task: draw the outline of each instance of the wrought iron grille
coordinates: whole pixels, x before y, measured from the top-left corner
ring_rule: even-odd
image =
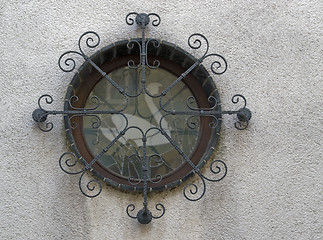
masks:
[[[41,130],[48,133],[53,127],[53,123],[46,120],[49,115],[63,115],[67,132],[71,132],[78,128],[84,117],[92,117],[91,127],[96,130],[102,126],[102,116],[118,116],[123,123],[122,128],[116,132],[113,139],[94,156],[90,161],[86,161],[72,139],[70,142],[74,151],[64,152],[59,160],[59,165],[63,171],[69,174],[80,174],[79,185],[80,190],[85,196],[93,198],[99,195],[102,190],[101,182],[95,177],[84,185],[82,183],[84,176],[87,172],[92,172],[98,177],[109,183],[109,179],[93,169],[93,165],[97,163],[128,132],[135,130],[141,143],[140,152],[135,153],[128,156],[129,163],[133,157],[140,163],[138,173],[135,177],[129,174],[128,181],[133,188],[143,192],[143,207],[135,214],[135,204],[129,204],[126,209],[128,216],[138,220],[141,224],[146,224],[164,215],[165,211],[164,205],[159,203],[155,206],[157,214],[153,214],[148,208],[148,193],[152,185],[163,182],[163,174],[158,174],[152,177],[150,161],[163,162],[163,157],[158,152],[152,154],[147,152],[147,140],[152,132],[159,134],[172,146],[187,165],[191,168],[190,173],[199,175],[202,186],[192,183],[187,184],[183,190],[184,195],[187,200],[196,201],[202,198],[206,191],[206,181],[215,182],[222,180],[227,172],[226,164],[220,160],[214,160],[210,165],[210,171],[215,177],[210,179],[200,172],[201,162],[207,161],[203,158],[197,162],[193,162],[190,156],[182,149],[180,144],[172,136],[168,130],[164,127],[163,122],[170,116],[186,116],[187,126],[191,129],[197,128],[198,123],[193,119],[212,119],[207,123],[210,130],[218,128],[223,114],[236,115],[237,119],[234,125],[237,129],[242,130],[247,128],[252,113],[246,106],[246,99],[238,93],[232,97],[232,103],[237,104],[241,98],[243,106],[239,109],[234,111],[222,111],[217,98],[212,95],[207,97],[208,107],[199,107],[195,96],[189,96],[183,109],[173,109],[166,106],[164,101],[172,89],[182,82],[207,58],[212,57],[216,59],[211,65],[212,74],[218,75],[223,74],[227,68],[227,62],[221,55],[214,53],[209,54],[209,44],[207,39],[204,35],[197,33],[191,35],[188,39],[188,46],[193,49],[200,49],[204,43],[205,50],[204,54],[192,64],[159,93],[153,94],[147,83],[148,72],[158,69],[161,61],[149,59],[148,46],[158,49],[161,44],[159,40],[146,38],[145,31],[150,22],[153,27],[159,26],[161,19],[157,14],[153,13],[148,14],[131,12],[126,17],[126,24],[131,25],[136,24],[141,30],[142,38],[128,41],[127,47],[130,51],[136,46],[139,50],[139,60],[128,60],[127,68],[138,70],[138,90],[130,93],[127,88],[122,86],[106,72],[101,69],[92,57],[88,57],[83,49],[83,42],[87,48],[96,48],[100,42],[99,34],[92,31],[85,32],[79,39],[78,43],[79,51],[69,51],[62,54],[58,61],[60,69],[65,72],[75,71],[76,63],[72,55],[81,56],[85,61],[89,65],[119,94],[123,102],[119,108],[101,109],[102,103],[98,96],[92,95],[87,99],[91,103],[88,108],[79,103],[79,97],[75,95],[70,96],[65,103],[64,111],[46,110],[42,104],[52,104],[53,98],[49,95],[42,95],[38,101],[38,108],[31,114]],[[159,112],[161,116],[156,125],[145,129],[139,126],[129,124],[129,117],[125,112],[129,106],[130,100],[144,96],[159,101]],[[80,170],[75,170],[77,162],[82,162],[85,166]],[[71,93],[73,89],[67,89]]]

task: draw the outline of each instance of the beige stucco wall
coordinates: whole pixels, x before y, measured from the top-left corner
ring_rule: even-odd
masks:
[[[53,1],[49,0],[37,1],[30,0],[7,1],[1,2],[1,29],[0,44],[1,48],[0,127],[0,212],[0,239],[9,239],[314,239],[323,239],[323,193],[322,104],[323,2],[319,0],[282,0],[204,1],[200,0],[172,1],[102,1]],[[139,36],[137,30],[125,24],[124,17],[130,11],[158,13],[163,18],[159,27],[148,32],[149,36],[163,39],[175,43],[198,57],[200,52],[189,49],[187,39],[190,34],[197,32],[203,33],[210,42],[210,51],[221,54],[228,60],[229,68],[225,75],[213,77],[220,91],[223,109],[234,109],[234,105],[230,101],[233,94],[240,93],[247,98],[249,108],[254,112],[248,130],[238,131],[233,127],[234,117],[225,116],[222,128],[222,135],[215,157],[224,160],[228,167],[227,177],[219,183],[207,183],[207,195],[198,202],[188,202],[182,195],[183,186],[150,196],[149,204],[163,203],[166,208],[165,216],[145,226],[126,216],[125,207],[131,202],[141,208],[142,196],[124,193],[105,185],[100,196],[91,200],[82,195],[78,188],[78,176],[65,175],[58,166],[58,157],[67,150],[61,117],[50,117],[56,127],[49,133],[41,132],[30,117],[36,107],[39,96],[49,92],[54,98],[53,109],[62,109],[64,93],[74,73],[63,73],[57,66],[58,57],[67,50],[76,50],[79,36],[87,30],[94,30],[100,34],[102,41],[99,48],[121,39]]]

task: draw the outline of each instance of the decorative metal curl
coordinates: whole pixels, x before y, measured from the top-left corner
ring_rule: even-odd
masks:
[[[200,126],[200,122],[198,118],[198,116],[191,116],[187,119],[187,123],[186,121],[188,128],[189,128],[193,130],[198,128]]]
[[[127,14],[125,19],[127,24],[129,25],[133,25],[135,22],[135,17],[139,14],[135,12],[131,12]],[[132,17],[131,16],[131,15],[135,15],[134,18]]]
[[[139,179],[132,176],[129,176],[128,178],[128,182],[133,185],[137,185],[141,183],[143,181],[140,177]],[[128,157],[128,162],[132,162],[130,163],[134,162],[130,159],[133,157],[136,157],[140,162],[141,160],[141,159],[139,155],[135,153],[136,154],[133,154],[129,156]]]
[[[93,194],[87,194],[83,188],[82,184],[82,180],[84,175],[86,172],[85,170],[81,175],[79,181],[79,188],[82,193],[86,196],[90,198],[93,198],[97,196],[101,193],[102,189],[102,185],[97,179],[93,179],[87,182],[86,187],[87,191],[92,192],[90,193],[94,192],[95,193]],[[95,191],[98,186],[99,189],[95,192],[93,191]]]
[[[130,176],[129,178],[128,176],[128,181],[131,185],[135,185],[134,186],[139,184],[142,183],[142,179],[139,178],[139,179],[132,176]]]
[[[205,181],[200,173],[197,173],[200,178],[201,179],[203,184],[203,188],[201,192],[201,194],[199,188],[196,184],[192,183],[189,184],[184,187],[183,192],[185,198],[190,201],[197,201],[201,199],[205,194],[206,190],[206,185]],[[195,198],[193,197],[198,196]],[[190,195],[187,194],[189,193]]]
[[[152,25],[155,27],[159,25],[161,21],[161,19],[159,15],[155,13],[150,13],[149,12],[148,17],[153,16],[156,18],[156,19],[152,21]]]
[[[85,41],[87,47],[92,48],[94,48],[98,46],[100,42],[100,38],[98,34],[95,32],[91,31],[87,31],[80,36],[78,43],[78,45],[80,52],[74,51],[68,51],[62,54],[59,59],[58,62],[59,67],[62,71],[67,72],[71,72],[76,69],[75,68],[76,66],[76,62],[72,57],[68,57],[65,59],[66,56],[71,55],[78,55],[85,59],[89,59],[88,58],[82,49],[81,43],[84,37],[87,37]],[[86,35],[90,35],[91,36],[86,36]],[[95,39],[92,37],[95,36]]]
[[[52,130],[54,126],[52,122],[48,122],[44,123],[45,125],[45,126],[44,128],[39,120],[37,123],[37,124],[40,130],[44,132],[48,132]],[[48,115],[43,115],[43,117],[47,116]]]
[[[68,51],[64,53],[60,56],[60,57],[58,61],[59,68],[63,71],[66,72],[73,72],[71,71],[75,70],[76,65],[76,61],[71,57],[67,57],[64,61],[65,56],[69,55],[74,54],[78,55],[84,58],[84,57],[81,53],[74,51]]]
[[[217,99],[213,96],[212,95],[208,97],[208,101],[211,105],[212,103],[211,107],[207,108],[196,108],[191,106],[192,104],[197,102],[195,97],[193,96],[189,96],[186,101],[186,104],[189,109],[195,111],[201,111],[201,110],[205,111],[209,111],[213,110],[217,107],[218,103]]]
[[[43,123],[47,120],[48,114],[48,112],[42,109],[38,108],[33,111],[32,116],[35,122],[37,122],[38,127],[41,131],[46,132],[48,132],[52,130],[53,128],[53,123],[51,122]],[[46,126],[43,126],[44,125]]]
[[[78,108],[73,106],[73,103],[80,101],[79,100],[78,96],[74,95],[75,96],[71,96],[69,100],[69,107],[74,110],[80,110],[84,111],[85,109],[85,111],[90,110],[95,110],[99,107],[100,103],[100,101],[98,97],[96,96],[91,96],[89,100],[91,103],[95,104],[95,106],[90,108]]]
[[[215,129],[218,125],[219,121],[217,117],[213,115],[210,115],[211,118],[212,116],[213,121],[210,122],[209,125],[210,128]]]
[[[198,197],[195,198],[193,197],[199,193],[199,188],[196,184],[192,183],[189,184],[185,186],[183,190],[184,196],[184,197],[190,201],[197,201],[201,199],[205,194],[206,190],[206,185],[205,180],[212,182],[216,182],[220,181],[226,176],[227,172],[227,167],[225,163],[221,160],[215,160],[211,163],[210,167],[210,171],[214,174],[221,177],[219,177],[214,179],[209,178],[205,176],[199,172],[196,172],[202,181],[202,186],[203,188]],[[216,166],[216,170],[214,170],[214,164],[218,164],[222,165],[222,168],[217,165]],[[191,197],[187,194],[190,193]]]
[[[165,208],[163,204],[159,203],[155,205],[156,210],[160,211],[162,213],[158,216],[153,216],[154,219],[157,219],[163,216],[165,212]]]
[[[36,121],[38,126],[40,130],[44,132],[48,132],[52,130],[54,125],[53,124],[52,122],[45,122],[47,119],[49,112],[46,110],[41,106],[41,102],[43,98],[47,104],[52,104],[53,100],[52,96],[45,94],[46,95],[42,95],[38,100],[38,106],[39,108],[35,110],[34,111],[32,115],[32,116],[35,122]],[[44,125],[46,126],[43,126]]]
[[[193,49],[198,49],[202,47],[202,40],[204,41],[206,45],[206,49],[203,55],[198,61],[201,62],[205,60],[207,58],[213,56],[213,57],[217,57],[220,60],[216,60],[211,63],[211,70],[214,74],[219,75],[223,74],[227,69],[227,62],[224,57],[218,54],[212,53],[214,54],[207,54],[209,50],[209,43],[207,39],[204,35],[197,33],[193,34],[188,38],[188,45]]]
[[[232,98],[232,103],[236,104],[239,103],[239,97],[241,97],[242,98],[244,102],[244,106],[241,108],[245,108],[247,104],[246,98],[242,95],[240,94],[235,94]]]
[[[210,166],[210,170],[213,174],[217,176],[217,178],[213,179],[206,177],[203,175],[201,175],[203,178],[207,180],[212,182],[216,182],[220,181],[226,176],[227,172],[227,167],[225,163],[221,160],[213,160]],[[215,167],[216,169],[216,170],[214,169]]]
[[[161,19],[159,15],[155,13],[151,13],[147,14],[143,13],[138,14],[137,12],[129,12],[131,13],[127,14],[125,19],[127,24],[129,25],[133,25],[135,22],[139,25],[145,27],[150,21],[150,17],[152,16],[157,19],[155,19],[153,20],[151,24],[155,27],[159,25],[161,21]]]
[[[152,154],[150,157],[149,155],[148,162],[152,163],[151,162],[152,160],[156,162],[157,163],[163,162],[162,156],[159,154]],[[148,180],[152,183],[154,184],[157,183],[161,182],[162,180],[163,179],[161,174],[157,174],[153,179],[150,174],[150,176],[148,176]],[[154,159],[157,159],[155,158],[159,159],[159,161]]]
[[[127,215],[131,218],[136,219],[137,217],[130,214],[131,211],[132,213],[135,209],[135,205],[133,204],[129,204],[126,209],[126,211]]]
[[[245,97],[239,94],[237,94],[232,97],[232,101],[235,105],[236,104],[239,102],[239,97],[241,97],[242,98],[244,102],[244,106],[237,111],[238,122],[237,120],[234,125],[236,129],[241,130],[243,130],[247,128],[249,124],[249,120],[250,120],[252,115],[250,110],[247,107],[246,109],[247,102]]]
[[[208,53],[209,47],[209,43],[206,37],[203,35],[199,33],[193,33],[188,39],[188,43],[189,47],[196,50],[202,47],[202,41],[204,41],[206,45],[206,49],[201,59],[203,59],[206,55]]]
[[[93,129],[98,129],[101,125],[101,120],[97,115],[93,114],[85,114],[87,115],[81,114],[75,114],[73,115],[69,118],[71,126],[71,129],[75,129],[79,127],[78,126],[77,122],[72,121],[73,118],[78,117],[93,117],[91,118],[96,120],[92,121],[92,124],[91,125]]]
[[[72,128],[73,130],[78,128],[78,126],[77,122],[73,121],[72,122],[72,118],[76,117],[74,114],[73,116],[72,116],[69,118],[71,130]],[[77,115],[77,117],[82,116],[83,115]]]
[[[45,99],[45,102],[48,104],[52,104],[53,102],[53,97],[51,95],[45,94],[43,95],[38,99],[38,103],[39,109],[46,111],[43,107],[42,109],[41,103],[42,99]]]
[[[214,74],[219,75],[223,74],[227,69],[227,63],[226,59],[222,56],[218,54],[209,54],[205,56],[204,55],[203,60],[209,57],[216,57],[220,59],[218,60],[216,60],[211,63],[211,70]]]
[[[68,170],[66,169],[73,169],[76,165],[79,160],[73,152],[64,152],[59,159],[59,165],[62,170],[63,171],[68,174],[70,174],[74,175],[82,173],[85,169],[78,171],[77,172]],[[66,157],[68,158],[66,160],[65,157]],[[68,157],[66,156],[70,156]]]
[[[134,204],[129,204],[126,209],[126,212],[129,217],[133,219],[137,219],[141,224],[146,224],[150,223],[152,219],[157,219],[162,217],[165,213],[165,208],[163,204],[159,203],[155,205],[155,209],[161,213],[157,215],[153,215],[149,209],[145,206],[140,210],[138,211],[136,215],[130,214],[134,212],[136,208]]]
[[[140,54],[142,51],[141,45],[138,41],[134,40],[132,40],[127,43],[127,48],[129,49],[133,49],[135,44],[138,45]],[[135,60],[129,60],[127,64],[129,68],[133,69],[137,69],[138,68],[142,65],[142,61],[140,57],[140,62],[137,66],[134,61]]]
[[[186,100],[186,104],[189,109],[193,110],[197,110],[199,109],[191,106],[191,105],[197,102],[195,97],[193,96],[189,96]]]
[[[191,116],[188,118],[186,123],[188,127],[189,128],[193,130],[198,128],[200,125],[199,118],[197,118],[202,116],[205,117],[211,117],[213,120],[209,123],[209,127],[214,129],[215,128],[218,126],[219,121],[217,117],[211,113],[207,114],[207,111],[206,114],[204,113],[200,115],[195,115]]]
[[[239,130],[244,130],[248,127],[249,123],[248,119],[247,121],[239,121],[241,120],[237,121],[234,123],[235,128]]]
[[[160,66],[160,62],[158,60],[154,60],[153,64],[151,65],[149,64],[148,59],[148,55],[146,55],[146,65],[151,69],[155,69],[159,67]],[[160,41],[155,39],[149,39],[146,43],[146,49],[148,49],[149,42],[150,43],[152,43],[155,48],[158,48],[160,45]]]
[[[91,125],[93,129],[98,129],[101,125],[101,120],[97,115],[93,115],[89,114],[91,115],[85,115],[88,116],[92,116],[92,123]]]
[[[82,55],[85,56],[86,56],[83,51],[81,46],[83,38],[86,38],[85,42],[87,47],[89,48],[93,48],[97,47],[100,43],[100,38],[98,34],[96,32],[92,31],[88,31],[84,33],[80,36],[78,43],[79,49]],[[95,36],[95,38],[92,37]]]

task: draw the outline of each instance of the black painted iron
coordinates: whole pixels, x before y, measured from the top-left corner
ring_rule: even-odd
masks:
[[[159,61],[155,60],[151,66],[147,59],[147,52],[148,44],[153,44],[157,49],[161,43],[157,40],[153,39],[146,40],[145,31],[149,23],[153,26],[159,26],[161,19],[157,14],[153,13],[148,14],[131,12],[126,17],[126,23],[129,25],[137,24],[142,30],[142,34],[141,41],[132,40],[127,44],[130,50],[135,44],[139,46],[140,50],[140,62],[137,66],[133,60],[128,60],[128,67],[133,68],[137,68],[141,67],[141,87],[139,92],[134,95],[128,93],[94,63],[94,61],[85,54],[82,48],[81,42],[85,39],[86,46],[93,49],[99,45],[100,39],[97,33],[90,31],[84,33],[80,38],[78,43],[79,51],[68,51],[61,55],[58,62],[60,69],[65,72],[70,72],[75,69],[76,63],[72,57],[68,56],[72,54],[81,56],[108,81],[125,98],[126,102],[125,106],[120,110],[97,110],[100,104],[99,97],[93,96],[90,100],[96,105],[91,108],[76,108],[73,104],[78,101],[78,96],[73,96],[68,100],[69,110],[59,111],[49,111],[42,107],[42,102],[49,104],[53,103],[53,98],[49,95],[42,95],[38,101],[38,108],[33,112],[32,117],[37,123],[40,129],[45,132],[52,130],[53,126],[53,122],[46,122],[49,115],[62,115],[69,118],[71,125],[71,129],[79,127],[71,120],[76,117],[92,116],[95,120],[92,124],[92,128],[99,128],[101,124],[98,114],[117,114],[125,119],[126,125],[109,145],[102,149],[101,153],[95,156],[90,163],[84,163],[84,168],[77,171],[70,171],[82,157],[78,157],[72,152],[66,152],[59,158],[59,164],[62,170],[69,174],[80,174],[79,187],[82,193],[86,196],[92,198],[98,196],[102,190],[102,184],[96,179],[90,180],[86,185],[86,190],[95,194],[89,194],[85,192],[82,185],[82,181],[85,173],[94,171],[92,167],[129,129],[136,129],[142,137],[142,142],[143,156],[135,156],[142,161],[142,179],[135,179],[129,176],[129,182],[134,185],[143,184],[143,208],[135,214],[135,204],[129,204],[126,209],[127,215],[143,224],[149,224],[152,219],[156,219],[162,217],[165,212],[165,208],[163,204],[159,203],[155,205],[156,211],[160,214],[154,215],[148,208],[148,203],[147,199],[148,187],[147,182],[160,182],[163,176],[156,176],[153,181],[149,175],[148,162],[152,156],[147,156],[146,147],[147,135],[149,131],[156,130],[166,138],[199,177],[202,182],[202,190],[194,183],[190,183],[184,187],[183,192],[186,199],[192,201],[196,201],[200,199],[205,195],[206,189],[206,181],[215,182],[222,180],[226,176],[227,170],[226,164],[220,160],[215,160],[211,163],[210,168],[211,173],[215,175],[215,178],[209,178],[203,175],[200,170],[182,150],[180,147],[162,127],[162,120],[169,115],[185,115],[193,117],[211,117],[213,121],[209,128],[213,128],[218,124],[218,120],[217,116],[224,114],[237,115],[237,120],[234,125],[237,129],[241,130],[246,129],[251,118],[251,112],[246,106],[246,99],[242,95],[237,94],[232,97],[232,103],[237,104],[241,98],[244,106],[238,110],[234,111],[220,111],[216,110],[217,104],[217,100],[211,95],[208,100],[212,106],[209,108],[194,108],[191,103],[197,100],[192,96],[188,98],[186,102],[187,111],[166,110],[162,104],[162,100],[173,87],[180,82],[200,64],[207,58],[215,56],[218,60],[211,63],[211,71],[217,75],[223,74],[227,68],[227,62],[220,54],[208,54],[209,44],[207,39],[204,35],[196,33],[191,35],[188,39],[188,44],[190,48],[195,49],[201,48],[203,42],[205,42],[205,52],[201,58],[197,59],[195,63],[184,72],[171,84],[158,95],[153,95],[147,90],[146,81],[146,68],[153,69],[159,67]],[[137,126],[129,126],[127,117],[123,112],[127,107],[129,102],[129,98],[136,98],[141,94],[146,94],[153,98],[159,98],[160,108],[163,112],[163,116],[160,120],[158,127],[150,128],[145,132]],[[194,127],[190,117],[186,125]],[[156,155],[152,157],[161,157]]]

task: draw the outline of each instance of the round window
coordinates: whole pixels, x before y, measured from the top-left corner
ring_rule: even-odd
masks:
[[[217,142],[220,130],[221,116],[216,116],[217,122],[211,116],[200,116],[191,113],[198,110],[214,107],[220,112],[219,96],[213,81],[203,66],[199,66],[165,94],[160,94],[166,89],[197,60],[185,51],[167,42],[162,42],[157,50],[154,46],[148,47],[148,65],[153,66],[158,61],[158,67],[133,68],[140,63],[139,49],[127,47],[128,41],[122,41],[106,47],[90,58],[94,63],[126,92],[120,92],[100,73],[85,62],[74,77],[67,91],[66,99],[71,99],[73,108],[95,109],[96,115],[76,116],[65,117],[65,122],[68,138],[74,151],[84,164],[92,163],[96,159],[92,167],[95,174],[111,185],[128,190],[143,190],[143,184],[134,184],[142,178],[143,162],[146,155],[148,166],[148,176],[152,181],[147,184],[151,190],[156,190],[174,187],[192,175],[192,168],[183,158],[183,154],[189,157],[194,164],[200,168],[209,158]],[[146,92],[142,88],[142,77],[144,73]],[[65,103],[65,110],[70,110],[70,103]],[[146,139],[144,144],[142,133],[146,133]],[[110,111],[110,114],[100,114],[105,111]],[[162,134],[163,130],[169,138]]]

